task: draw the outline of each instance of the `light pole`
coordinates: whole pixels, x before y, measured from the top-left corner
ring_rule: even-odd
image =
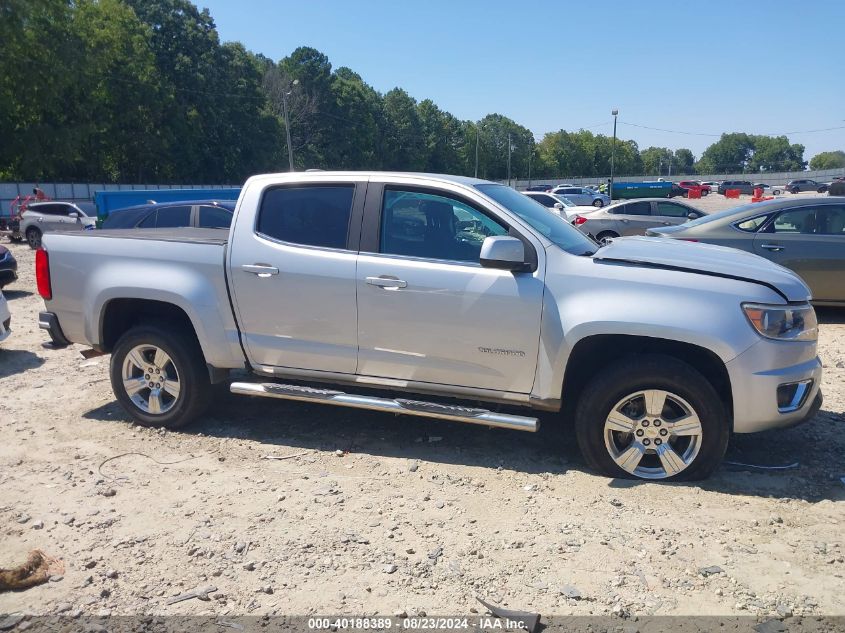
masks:
[[[479,147],[480,123],[476,127],[476,133],[475,156],[475,178],[478,178],[478,173],[479,151]]]
[[[612,115],[614,119],[613,136],[611,158],[610,181],[608,195],[612,204],[613,198],[614,167],[615,152],[617,121],[618,109],[612,109]]]
[[[282,91],[283,107],[286,131],[286,136],[289,160],[289,171],[293,173],[294,169],[292,151],[290,129],[290,123],[288,114],[287,101],[286,97],[292,93],[292,88],[299,83],[298,79],[294,79],[290,86]]]

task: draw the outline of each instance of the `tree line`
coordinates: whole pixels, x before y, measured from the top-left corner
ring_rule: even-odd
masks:
[[[238,42],[221,42],[211,15],[187,0],[3,0],[0,17],[0,180],[73,180],[78,181],[236,183],[255,173],[287,169],[285,110],[287,106],[295,168],[409,170],[474,175],[490,179],[505,179],[510,159],[512,177],[603,176],[609,173],[612,153],[615,173],[622,175],[654,175],[802,170],[806,165],[803,145],[791,144],[785,136],[771,137],[738,133],[724,134],[697,159],[688,148],[638,147],[636,142],[583,130],[550,132],[537,142],[531,130],[500,114],[489,114],[479,121],[460,120],[428,99],[417,101],[400,87],[381,94],[348,67],[333,68],[327,56],[311,47],[300,47],[278,62],[251,52]],[[845,152],[820,153],[810,164],[814,169],[845,166]]]

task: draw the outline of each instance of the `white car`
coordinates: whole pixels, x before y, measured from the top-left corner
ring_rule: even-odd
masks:
[[[523,192],[523,194],[535,200],[551,211],[557,213],[570,222],[577,215],[583,215],[596,210],[594,206],[577,205],[567,198],[557,194],[542,192]]]
[[[6,300],[1,290],[0,292],[0,342],[6,339],[11,333],[10,329],[11,317]]]
[[[577,205],[590,205],[599,208],[611,203],[610,197],[605,194],[585,187],[575,186],[559,186],[550,193],[564,196]]]

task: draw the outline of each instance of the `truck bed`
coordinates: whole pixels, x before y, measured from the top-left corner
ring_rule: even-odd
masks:
[[[243,367],[244,359],[226,285],[225,260],[229,231],[221,229],[176,228],[172,229],[124,229],[46,233],[42,243],[49,256],[53,298],[45,302],[47,310],[55,313],[66,338],[72,342],[95,347],[102,346],[105,325],[109,320],[108,307],[116,302],[134,300],[140,309],[140,302],[160,302],[177,306],[187,315],[195,331],[208,363],[217,368]]]
[[[206,244],[227,245],[229,238],[229,229],[211,229],[184,227],[165,229],[118,229],[87,231],[81,234],[91,238],[113,238],[175,242]]]

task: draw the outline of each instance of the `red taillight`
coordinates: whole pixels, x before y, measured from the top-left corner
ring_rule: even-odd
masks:
[[[47,251],[40,247],[36,252],[35,262],[36,274],[37,288],[40,295],[43,299],[48,300],[52,299],[52,294],[49,265],[49,257]]]
[[[577,226],[584,224],[587,220],[584,216],[576,215],[575,219],[573,220],[573,224]]]

